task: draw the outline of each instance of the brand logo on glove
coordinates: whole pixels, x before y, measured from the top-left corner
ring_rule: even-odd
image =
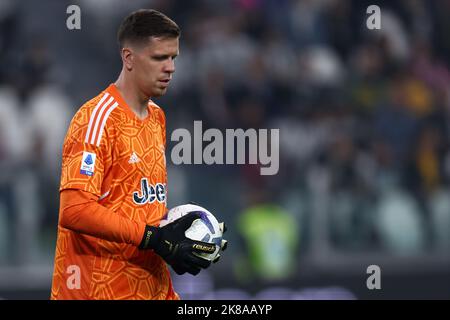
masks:
[[[146,234],[144,245],[144,247],[147,247],[150,240],[150,238],[153,233],[152,231],[148,231]]]
[[[193,244],[193,249],[197,249],[205,252],[214,252],[215,250],[215,246],[211,246],[198,244]]]

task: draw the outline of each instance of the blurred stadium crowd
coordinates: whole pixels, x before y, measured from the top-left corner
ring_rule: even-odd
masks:
[[[168,140],[169,207],[193,200],[206,207],[229,224],[230,247],[221,262],[210,271],[218,287],[234,286],[250,292],[267,284],[302,283],[301,275],[313,277],[318,270],[357,270],[363,278],[367,264],[386,263],[399,273],[404,264],[395,267],[395,261],[421,261],[415,265],[429,273],[449,267],[450,249],[450,66],[450,0],[375,1],[381,7],[381,30],[368,30],[366,25],[368,1],[332,0],[260,0],[126,1],[112,0],[90,1],[16,1],[0,0],[0,268],[52,264],[58,214],[61,145],[70,119],[80,105],[116,79],[121,67],[115,35],[120,20],[132,10],[145,7],[159,9],[180,24],[182,35],[174,79],[167,95],[157,101],[167,113],[168,135],[176,128],[193,129],[193,120],[203,120],[203,128],[280,128],[280,172],[274,176],[260,176],[257,165],[170,165],[171,144]],[[75,3],[81,7],[81,30],[68,30],[65,24],[67,6]]]

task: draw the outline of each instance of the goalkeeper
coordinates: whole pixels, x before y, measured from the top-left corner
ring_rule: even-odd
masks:
[[[175,71],[174,61],[178,54],[180,30],[176,23],[158,11],[152,10],[138,10],[125,18],[118,30],[118,40],[122,62],[122,69],[118,78],[93,99],[85,103],[73,117],[64,142],[63,150],[58,231],[51,294],[51,299],[180,299],[173,288],[167,263],[179,274],[188,273],[195,275],[202,269],[209,267],[210,262],[199,257],[193,253],[209,253],[215,250],[215,245],[191,240],[185,237],[184,232],[197,217],[193,212],[162,228],[157,227],[166,210],[167,178],[165,157],[166,129],[164,111],[150,99],[165,94]]]

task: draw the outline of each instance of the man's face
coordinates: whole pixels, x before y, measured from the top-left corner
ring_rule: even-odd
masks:
[[[133,49],[133,56],[131,70],[135,83],[140,91],[145,93],[148,97],[158,97],[165,94],[172,76],[175,71],[174,59],[179,55],[179,38],[156,38],[152,37],[147,43]]]

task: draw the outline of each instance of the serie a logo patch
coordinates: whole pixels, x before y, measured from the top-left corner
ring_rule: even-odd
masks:
[[[81,166],[80,171],[80,173],[85,175],[92,176],[95,168],[96,155],[97,154],[84,151],[83,153]]]

